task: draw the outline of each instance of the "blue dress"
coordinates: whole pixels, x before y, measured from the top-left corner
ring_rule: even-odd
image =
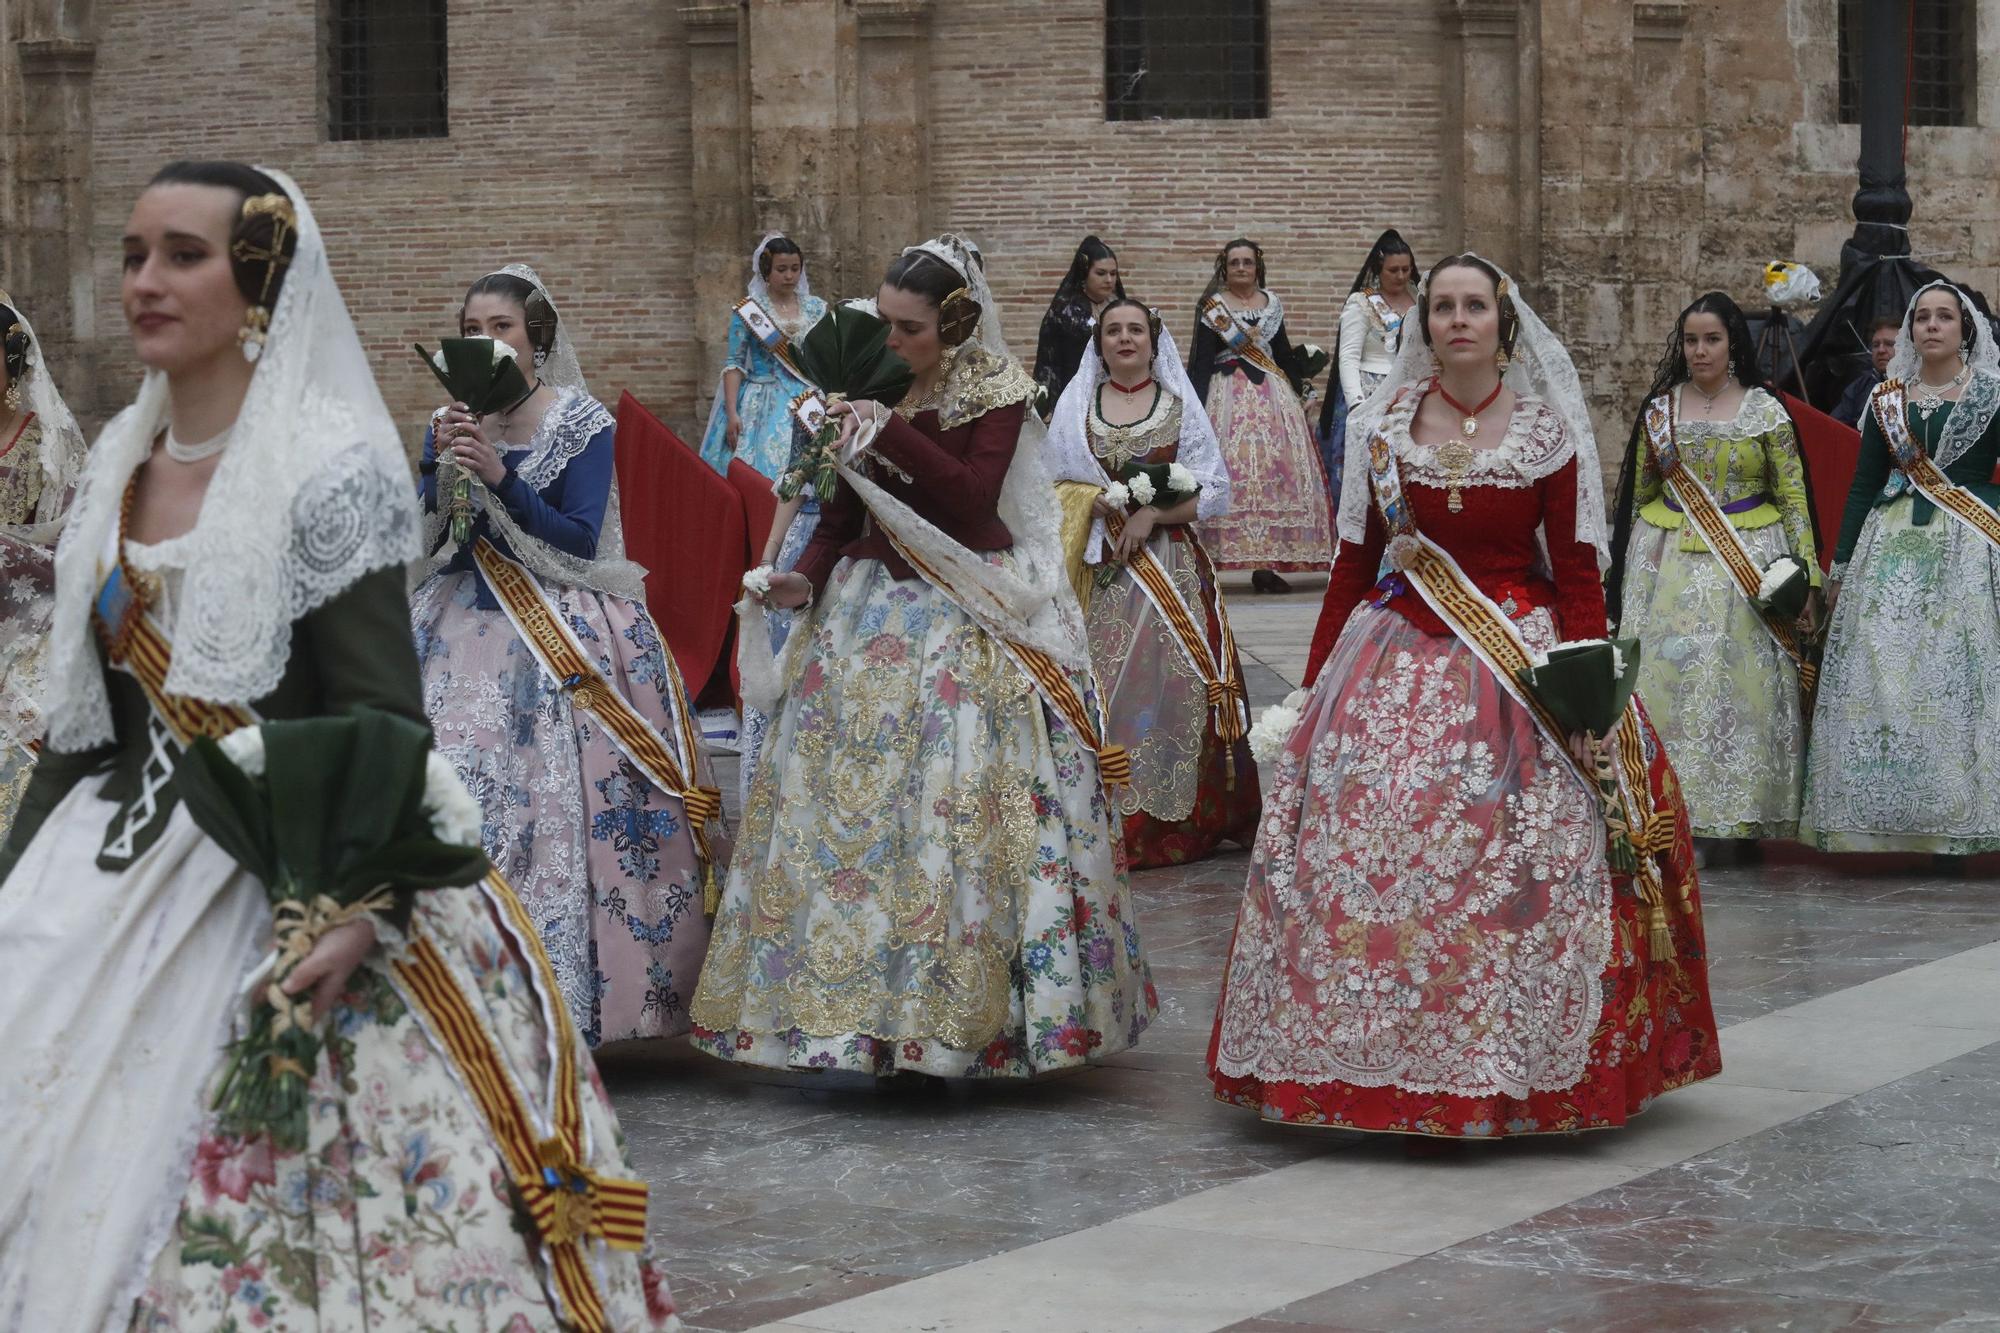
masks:
[[[740,315],[731,312],[724,370],[737,369],[744,377],[736,393],[740,431],[735,456],[774,480],[787,462],[791,444],[790,404],[795,396],[807,388],[749,329]],[[713,411],[700,448],[701,457],[720,473],[726,473],[731,456],[727,438],[727,412]],[[800,318],[789,324],[767,310],[789,340],[798,338],[824,315],[827,303],[814,295],[802,299]]]

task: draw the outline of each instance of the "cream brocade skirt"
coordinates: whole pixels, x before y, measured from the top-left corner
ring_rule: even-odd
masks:
[[[1796,669],[1712,550],[1682,550],[1680,530],[1662,529],[1642,520],[1635,523],[1628,549],[1624,618],[1620,633],[1640,639],[1642,651],[1637,688],[1680,777],[1696,836],[1710,838],[1791,838],[1796,834],[1803,783],[1806,741]],[[1790,551],[1782,524],[1739,531],[1752,560],[1762,567]]]
[[[833,1067],[872,1073],[911,1070],[937,1075],[1025,1077],[1129,1048],[1158,1008],[1132,909],[1118,836],[1091,757],[994,640],[922,579],[899,581],[876,559],[838,566],[819,610],[791,632],[811,635],[766,740],[692,1012],[697,1047],[720,1058],[773,1067]]]

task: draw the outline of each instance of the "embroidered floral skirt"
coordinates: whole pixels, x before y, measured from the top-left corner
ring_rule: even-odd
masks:
[[[1452,1137],[1489,1137],[1619,1126],[1660,1093],[1715,1074],[1720,1066],[1688,827],[1673,773],[1650,727],[1644,733],[1655,802],[1676,812],[1674,847],[1665,870],[1672,957],[1650,957],[1647,913],[1628,878],[1608,871],[1600,808],[1520,707],[1455,637],[1426,635],[1391,610],[1361,606],[1345,628],[1271,776],[1207,1061],[1217,1096],[1278,1122]],[[1534,611],[1519,624],[1532,646],[1547,647],[1556,637],[1546,611]]]
[[[478,608],[474,573],[436,574],[416,591],[413,615],[426,704],[439,752],[449,758],[484,810],[484,849],[511,883],[538,927],[566,1000],[588,1043],[675,1035],[688,1031],[687,1007],[707,945],[703,903],[705,873],[680,803],[652,783],[587,712],[578,710],[518,636],[504,611]],[[669,672],[677,670],[643,607],[589,590],[546,585],[566,623],[604,676],[678,754],[681,742]],[[696,782],[713,786],[704,755],[699,755]],[[711,826],[711,851],[726,855],[717,822]]]
[[[380,948],[363,962],[324,1024],[328,1040],[310,1083],[306,1150],[217,1136],[207,1114],[243,983],[269,948],[270,917],[262,890],[178,810],[153,846],[123,873],[99,870],[95,857],[114,812],[86,780],[50,815],[0,894],[0,1034],[9,1053],[0,1102],[13,1141],[0,1191],[0,1306],[40,1333],[126,1328],[161,1333],[264,1329],[280,1333],[399,1333],[407,1329],[538,1330],[560,1326],[551,1275],[508,1191],[506,1165],[456,1066],[417,1019]],[[437,950],[516,1085],[545,1113],[551,1035],[530,971],[478,889],[422,893],[411,926]],[[594,1287],[615,1329],[677,1328],[665,1285],[648,1260],[593,1244]],[[633,1179],[613,1115],[586,1056],[578,1080],[590,1168],[608,1177]]]
[[[0,739],[0,841],[5,839],[35,766],[35,760],[26,749],[17,744]]]
[[[837,566],[820,607],[792,631],[810,635],[765,744],[694,1007],[696,1047],[720,1058],[773,1067],[825,1067],[877,1073],[908,1070],[946,1076],[1027,1077],[1131,1047],[1157,1009],[1115,832],[1092,758],[996,642],[920,578],[897,582],[879,560]]]
[[[2000,849],[2000,554],[1964,524],[1940,511],[1923,527],[1913,523],[1914,500],[1907,496],[1873,510],[1861,530],[1836,606],[1825,653],[1808,768],[1803,824],[1806,837],[1825,850],[1970,854]]]
[[[792,438],[791,398],[801,387],[793,381],[771,377],[745,376],[738,393],[739,437],[733,454],[728,446],[726,411],[713,412],[700,449],[701,457],[720,473],[726,473],[732,458],[740,459],[767,477],[775,478],[789,461]]]
[[[738,811],[746,807],[770,721],[768,716],[746,702],[742,706],[741,757],[739,767]],[[817,501],[809,498],[786,531],[774,569],[791,570],[817,526],[820,512]],[[781,652],[796,617],[794,613],[768,608],[766,615],[773,654]]]
[[[1721,563],[1707,547],[1690,551],[1682,547],[1682,533],[1639,521],[1629,541],[1621,634],[1641,641],[1638,688],[1683,785],[1696,837],[1718,838],[1790,838],[1796,835],[1806,746],[1796,669]],[[1739,532],[1760,568],[1790,551],[1782,524]]]
[[[1266,374],[1257,384],[1240,368],[1218,370],[1208,393],[1207,408],[1215,426],[1232,486],[1231,510],[1226,516],[1201,523],[1203,538],[1220,569],[1327,572],[1333,557],[1334,543],[1328,484],[1317,445],[1298,398],[1281,378]]]
[[[1092,567],[1093,578],[1109,569],[1113,580],[1092,591],[1087,620],[1094,671],[1107,700],[1108,739],[1129,749],[1134,782],[1118,793],[1129,866],[1139,868],[1203,859],[1225,838],[1249,845],[1261,804],[1256,767],[1245,739],[1226,746],[1218,737],[1205,683],[1190,661],[1176,634],[1132,575],[1114,564]],[[1156,530],[1147,545],[1217,658],[1223,652],[1219,592],[1182,527]]]

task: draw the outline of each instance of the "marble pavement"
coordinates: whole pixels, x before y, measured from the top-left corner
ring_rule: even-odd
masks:
[[[725,1067],[683,1049],[606,1051],[603,1070],[641,1173],[653,1184],[652,1232],[690,1329],[780,1333],[1330,1333],[1335,1330],[2000,1329],[2000,882],[1817,863],[1732,869],[1703,876],[1725,1067],[1721,1080],[1668,1096],[1622,1132],[1466,1147],[1415,1160],[1395,1141],[1272,1127],[1209,1099],[1199,1068],[1246,857],[1238,851],[1196,866],[1135,876],[1141,927],[1164,1009],[1137,1049],[1096,1068],[1028,1086],[955,1087],[934,1095],[881,1092],[866,1078],[768,1075]],[[1254,703],[1280,699],[1301,673],[1319,594],[1305,589],[1288,598],[1230,597]]]

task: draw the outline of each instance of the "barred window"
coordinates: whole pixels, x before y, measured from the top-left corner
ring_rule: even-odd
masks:
[[[1270,98],[1268,0],[1106,0],[1105,118],[1112,121],[1159,119],[1257,119],[1269,116]]]
[[[328,137],[336,141],[444,137],[447,133],[446,90],[446,0],[325,0],[325,63],[328,104]]]
[[[1975,124],[1977,79],[1977,0],[1910,0],[1910,70],[1907,105],[1910,126],[1950,126]],[[1839,119],[1843,123],[1857,123],[1860,117],[1861,50],[1866,38],[1864,10],[1877,0],[1838,0]]]

